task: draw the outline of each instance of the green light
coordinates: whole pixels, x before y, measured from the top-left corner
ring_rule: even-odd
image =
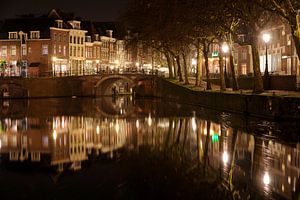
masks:
[[[219,137],[218,134],[214,133],[212,136],[212,143],[215,143],[219,141]]]
[[[217,51],[213,51],[212,54],[213,59],[215,57],[219,57],[219,52]]]

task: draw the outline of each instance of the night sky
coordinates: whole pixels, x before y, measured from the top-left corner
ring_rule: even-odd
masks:
[[[67,0],[6,0],[1,3],[0,19],[11,18],[17,15],[28,14],[30,13],[38,15],[44,14],[49,12],[53,8],[59,8],[63,11],[68,12],[75,12],[75,15],[83,18],[88,19],[100,21],[110,21],[117,20],[121,12],[125,9],[127,4],[129,0]]]

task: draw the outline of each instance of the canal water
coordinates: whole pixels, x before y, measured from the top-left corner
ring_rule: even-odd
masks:
[[[300,124],[296,122],[274,122],[263,119],[250,118],[228,113],[153,99],[132,99],[132,97],[123,97],[115,98],[107,97],[98,99],[86,98],[13,100],[1,101],[0,126],[0,193],[1,199],[114,199],[298,199],[300,188],[299,174],[300,170]]]

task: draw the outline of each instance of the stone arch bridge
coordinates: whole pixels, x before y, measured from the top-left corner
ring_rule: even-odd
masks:
[[[102,74],[100,75],[79,76],[59,77],[51,77],[29,78],[9,77],[11,78],[0,78],[0,98],[36,98],[59,97],[84,97],[84,96],[88,97],[106,96],[114,94],[128,94],[132,92],[138,95],[145,96],[149,96],[153,95],[154,80],[156,76],[141,74]]]

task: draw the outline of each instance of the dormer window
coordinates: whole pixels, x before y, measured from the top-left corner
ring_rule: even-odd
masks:
[[[63,21],[61,20],[56,20],[57,26],[57,28],[63,28]]]
[[[98,41],[99,41],[99,34],[95,34],[95,40]]]
[[[39,39],[40,37],[40,31],[31,31],[30,34],[30,38],[33,39]]]
[[[86,42],[91,42],[91,36],[86,36]]]
[[[9,39],[18,39],[18,33],[16,32],[9,32]]]
[[[71,25],[73,29],[81,29],[81,25],[80,27],[81,22],[79,21],[72,20],[74,21],[69,21],[69,22]]]

